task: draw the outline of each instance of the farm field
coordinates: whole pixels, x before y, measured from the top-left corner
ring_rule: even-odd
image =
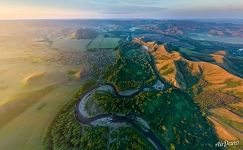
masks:
[[[119,43],[120,39],[118,38],[105,37],[104,35],[100,35],[98,36],[89,43],[87,47],[89,49],[112,49],[117,47]]]

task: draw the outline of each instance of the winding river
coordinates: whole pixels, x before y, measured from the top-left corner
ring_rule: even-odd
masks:
[[[127,123],[131,125],[146,137],[147,140],[151,143],[152,143],[155,148],[159,150],[165,150],[165,147],[161,145],[160,141],[152,131],[146,126],[141,127],[138,122],[137,118],[142,119],[132,114],[125,115],[113,114],[106,113],[108,114],[99,114],[95,116],[91,117],[85,112],[84,107],[85,103],[83,102],[87,102],[92,95],[93,94],[97,91],[107,91],[111,92],[117,96],[118,97],[134,97],[145,89],[148,89],[148,87],[146,87],[138,89],[124,91],[120,92],[116,89],[114,85],[110,84],[102,84],[104,85],[100,85],[97,87],[88,92],[80,98],[80,100],[76,106],[75,113],[75,115],[78,121],[83,124],[97,126],[95,125],[104,126],[108,126],[114,124],[122,124]],[[154,89],[150,88],[149,89],[154,90],[156,89],[152,88]],[[156,85],[159,82],[157,81]]]
[[[112,84],[108,83],[109,84],[101,84],[88,92],[81,97],[80,100],[76,106],[75,111],[75,116],[80,123],[83,124],[94,126],[112,126],[112,124],[116,124],[124,125],[124,123],[129,124],[131,125],[143,135],[157,150],[166,150],[165,146],[162,145],[160,141],[156,136],[150,129],[148,124],[141,118],[133,114],[124,115],[107,113],[108,114],[100,114],[93,116],[89,116],[87,112],[85,110],[85,104],[96,91],[103,91],[110,92],[121,98],[127,97],[132,98],[140,93],[140,92],[145,91],[149,91],[154,90],[161,91],[165,89],[166,87],[156,68],[155,64],[153,61],[149,61],[158,80],[157,81],[153,86],[149,87],[143,86],[138,89],[129,89],[125,91],[118,91],[116,87]]]

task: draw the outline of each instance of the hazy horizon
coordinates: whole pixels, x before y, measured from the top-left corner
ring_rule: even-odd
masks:
[[[149,1],[141,0],[119,0],[115,2],[111,0],[102,0],[98,1],[92,0],[87,1],[81,0],[72,0],[68,1],[64,0],[55,0],[49,1],[45,0],[41,1],[29,0],[24,1],[19,0],[15,0],[9,1],[4,0],[0,2],[0,20],[30,19],[106,19],[110,18],[117,19],[121,19],[125,18],[129,19],[142,19],[146,18],[155,19],[226,19],[224,18],[233,19],[243,19],[243,1],[239,0],[223,0],[225,1],[217,0],[212,1],[206,0],[200,0],[196,1],[188,0],[179,0],[168,1],[160,0],[159,1],[153,0]]]
[[[27,19],[23,18],[16,18],[12,19],[0,19],[0,21],[46,21],[44,20],[49,21],[71,21],[85,20],[89,21],[96,20],[123,20],[127,21],[132,20],[146,20],[163,21],[182,21],[215,21],[243,21],[243,18],[236,19],[228,18],[223,19],[223,18],[190,18],[163,18],[159,19],[153,18],[31,18]]]

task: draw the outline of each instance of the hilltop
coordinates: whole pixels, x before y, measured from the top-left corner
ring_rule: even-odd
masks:
[[[182,90],[188,93],[193,97],[200,107],[202,112],[206,114],[208,118],[214,125],[219,137],[224,140],[240,140],[243,136],[241,132],[242,128],[240,124],[243,121],[242,116],[242,111],[239,110],[242,109],[243,95],[243,79],[237,76],[232,74],[224,69],[218,65],[209,62],[203,61],[195,61],[186,59],[181,53],[177,50],[170,49],[167,45],[160,45],[153,42],[144,42],[140,39],[134,39],[134,42],[138,43],[146,47],[150,53],[153,57],[157,68],[162,78]],[[220,51],[211,55],[217,62],[223,64],[224,62],[224,56],[226,55],[224,51]],[[231,118],[239,118],[236,120]]]

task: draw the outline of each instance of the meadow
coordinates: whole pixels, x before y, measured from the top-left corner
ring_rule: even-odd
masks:
[[[87,63],[86,65],[82,62],[84,55],[80,50],[60,49],[51,47],[52,38],[62,33],[64,27],[58,25],[52,26],[47,25],[43,29],[43,25],[28,23],[27,24],[15,22],[0,22],[0,53],[0,96],[0,148],[5,150],[22,149],[40,149],[44,132],[62,106],[69,101],[74,92],[82,83],[85,78],[80,73],[78,77],[74,74],[69,74],[70,70],[87,70]]]

